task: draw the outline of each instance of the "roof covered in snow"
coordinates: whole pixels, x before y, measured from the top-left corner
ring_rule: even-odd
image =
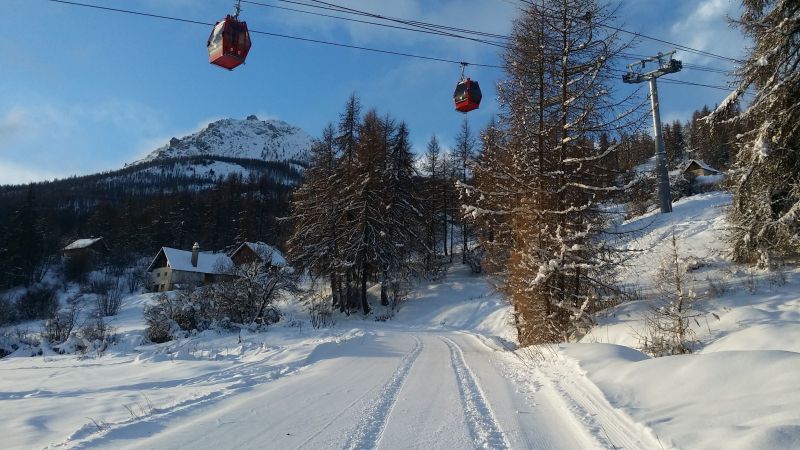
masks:
[[[176,249],[163,246],[148,268],[148,271],[153,270],[156,263],[161,255],[163,254],[167,261],[168,266],[174,270],[189,272],[194,272],[212,274],[220,274],[225,273],[225,269],[233,264],[231,259],[223,253],[214,253],[200,252],[198,255],[197,265],[193,266],[191,261],[192,255],[191,251]]]
[[[684,172],[690,168],[688,167],[691,167],[693,163],[697,165],[703,169],[710,172],[717,173],[721,173],[719,170],[712,167],[700,160],[694,159],[693,159],[689,161],[684,169]]]
[[[260,257],[266,263],[268,258],[271,258],[271,264],[275,266],[284,266],[289,265],[281,252],[268,244],[261,242],[245,242],[231,254],[234,255],[243,249],[241,248],[247,247]]]
[[[95,244],[104,239],[101,237],[97,238],[93,238],[79,239],[71,243],[64,248],[64,250],[75,250],[88,248]]]

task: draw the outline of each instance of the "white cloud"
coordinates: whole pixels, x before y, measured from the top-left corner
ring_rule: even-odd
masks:
[[[740,14],[739,2],[731,0],[705,0],[696,3],[696,7],[688,11],[685,17],[675,23],[670,30],[672,39],[693,48],[733,58],[741,58],[744,53],[746,39],[739,31],[730,27],[728,21],[729,17],[737,18]],[[698,64],[717,65],[727,69],[730,65],[719,59],[685,52],[681,52],[680,58],[685,62]]]
[[[18,164],[13,162],[0,160],[0,185],[11,184],[23,184],[31,182],[50,180],[55,178],[59,175],[53,171],[43,170],[39,167],[31,165]]]
[[[303,32],[305,37],[311,31],[317,37],[341,41],[341,33],[345,32],[350,42],[359,45],[390,48],[394,50],[415,46],[426,51],[422,53],[464,59],[473,59],[480,55],[497,52],[498,48],[466,40],[390,28],[299,13],[259,7],[254,5],[248,5],[247,17],[266,18],[272,24]],[[511,22],[517,11],[512,5],[497,1],[473,0],[450,0],[434,2],[426,2],[422,0],[399,0],[378,3],[368,0],[338,0],[338,5],[391,17],[439,24],[500,34],[509,34]],[[375,18],[349,15],[345,13],[314,9],[302,8],[315,12],[404,27],[401,23],[385,22]]]
[[[0,175],[0,183],[27,181],[114,169],[130,159],[130,154],[139,142],[163,131],[164,119],[161,114],[142,104],[131,100],[111,99],[94,103],[89,102],[70,104],[53,103],[29,96],[25,102],[11,105],[4,111],[0,105],[0,157],[3,165]]]

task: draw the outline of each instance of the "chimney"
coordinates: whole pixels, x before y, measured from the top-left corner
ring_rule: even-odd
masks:
[[[191,263],[193,267],[197,267],[198,259],[200,248],[199,244],[196,242],[193,246],[192,248]]]

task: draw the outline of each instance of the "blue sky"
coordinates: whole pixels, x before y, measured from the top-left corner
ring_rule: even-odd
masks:
[[[214,119],[255,114],[262,118],[280,118],[316,136],[328,121],[335,121],[349,94],[356,91],[365,105],[408,122],[416,148],[421,149],[434,132],[445,145],[453,140],[463,117],[452,109],[451,95],[460,70],[458,66],[256,35],[247,64],[230,73],[208,64],[205,43],[210,30],[204,26],[97,11],[40,0],[3,0],[0,5],[5,24],[0,29],[0,165],[0,184],[27,182],[115,169],[142,156],[176,136],[192,133]],[[487,64],[499,64],[496,48],[468,41],[393,30],[244,4],[243,17],[253,29]],[[727,56],[742,57],[745,40],[727,25],[726,15],[738,15],[738,0],[624,0],[618,12],[622,27]],[[389,15],[503,34],[508,34],[518,0],[332,0],[338,4]],[[88,3],[210,22],[218,20],[232,10],[232,0],[76,0]],[[661,84],[660,89],[663,120],[684,119],[704,104],[714,105],[726,96],[726,92],[704,88]],[[493,84],[504,75],[499,69],[470,67],[467,73],[482,83],[484,103],[468,116],[475,129],[483,126],[497,109]],[[672,78],[718,85],[726,82],[723,75],[687,69]],[[724,62],[680,52],[675,57],[692,64],[729,68]],[[645,54],[669,50],[669,46],[644,40],[633,52]],[[271,0],[262,3],[293,6]]]

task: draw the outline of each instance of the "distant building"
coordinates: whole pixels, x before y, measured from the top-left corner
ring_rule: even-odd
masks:
[[[287,262],[282,253],[273,247],[263,242],[245,242],[231,253],[231,259],[234,264],[238,266],[249,263],[257,262],[260,263],[270,263],[274,266],[287,266]]]
[[[698,160],[690,160],[682,172],[683,178],[689,182],[689,195],[699,194],[706,192],[718,190],[725,179],[724,173]]]
[[[88,238],[76,240],[62,249],[63,256],[66,258],[83,257],[87,257],[92,259],[109,254],[109,250],[102,236],[97,238]]]
[[[709,166],[703,162],[693,159],[689,161],[689,162],[683,172],[684,177],[690,180],[692,180],[700,176],[720,175],[722,172]]]
[[[222,253],[201,253],[199,244],[195,243],[191,251],[187,251],[166,247],[161,248],[147,270],[150,274],[149,287],[151,291],[160,292],[192,286],[198,286],[213,283],[227,278],[226,272],[232,265],[232,259]]]

